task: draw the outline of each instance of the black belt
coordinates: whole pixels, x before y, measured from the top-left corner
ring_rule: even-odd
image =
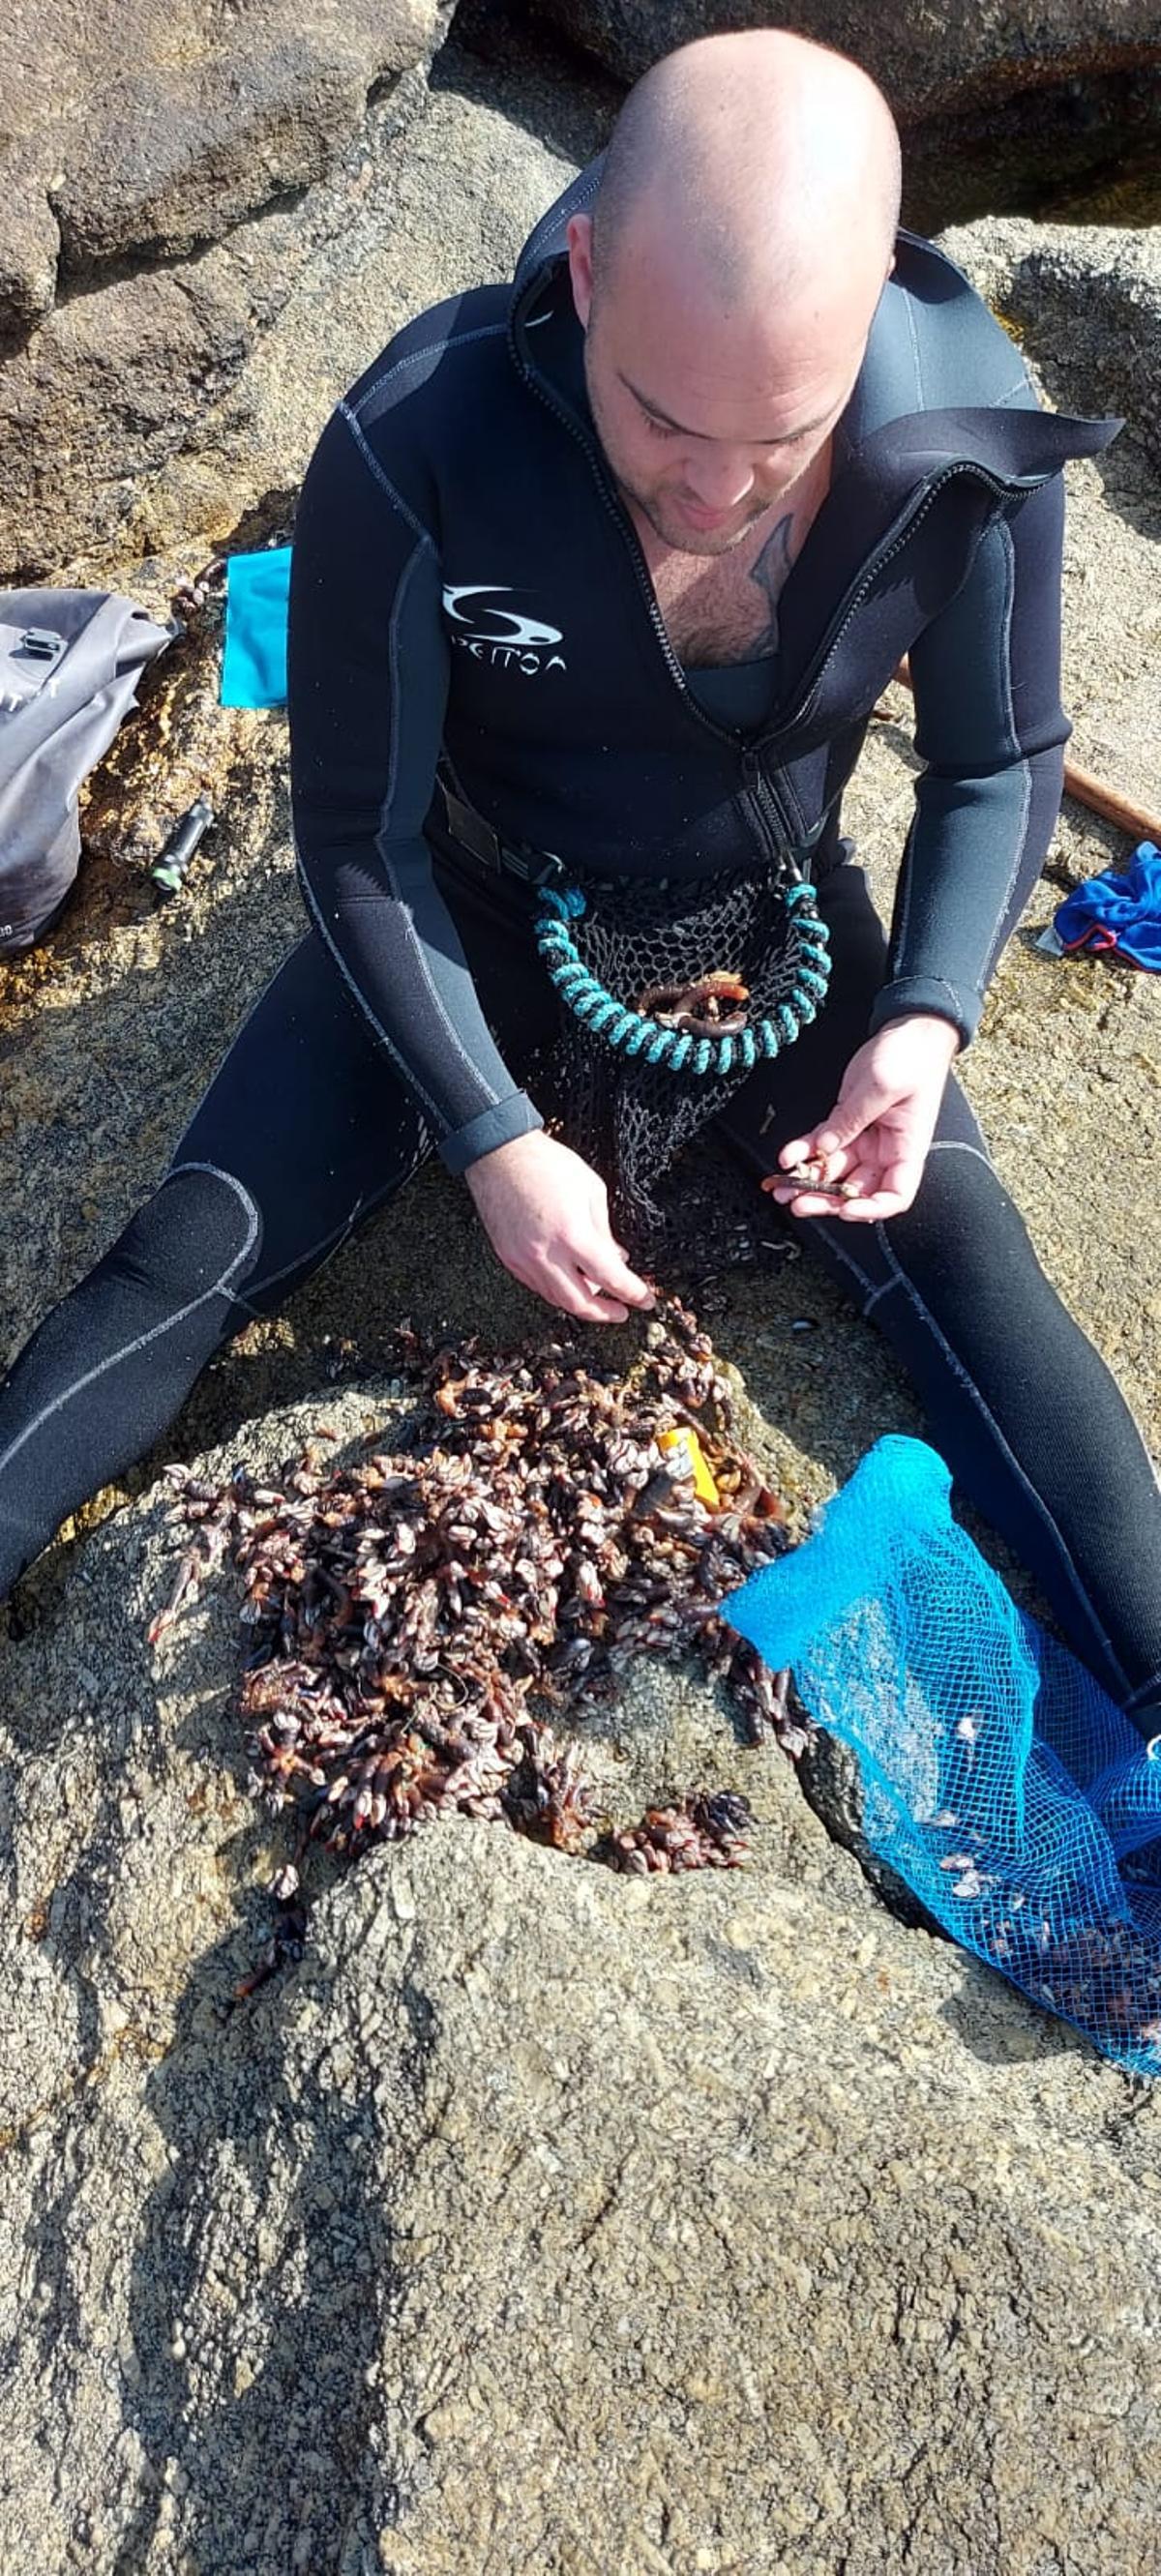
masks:
[[[450,790],[442,777],[436,777],[436,806],[441,807],[446,828],[451,838],[493,875],[511,874],[529,886],[536,887],[564,874],[563,864],[555,854],[528,849],[503,841],[478,812]]]
[[[436,777],[436,799],[450,837],[493,875],[511,874],[530,887],[538,887],[566,874],[564,863],[553,853],[534,850],[504,841],[476,810],[450,789],[441,775]],[[832,816],[833,803],[800,842],[787,845],[786,854],[801,866],[822,837]]]

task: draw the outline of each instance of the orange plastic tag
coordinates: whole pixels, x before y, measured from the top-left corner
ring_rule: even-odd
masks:
[[[696,1431],[689,1425],[660,1431],[656,1435],[656,1445],[664,1453],[681,1450],[692,1478],[696,1495],[711,1508],[720,1508],[721,1496],[703,1453]]]

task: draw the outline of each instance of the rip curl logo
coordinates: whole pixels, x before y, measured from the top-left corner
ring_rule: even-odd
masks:
[[[560,653],[550,649],[563,642],[563,632],[552,625],[496,603],[514,595],[510,585],[448,585],[443,588],[443,604],[451,626],[451,642],[493,668],[515,668],[527,676],[568,666]]]

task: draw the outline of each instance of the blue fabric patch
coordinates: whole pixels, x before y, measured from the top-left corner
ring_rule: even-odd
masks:
[[[285,706],[287,695],[287,621],[292,547],[288,545],[230,557],[227,574],[225,639],[219,704],[249,708]]]
[[[1096,953],[1111,949],[1141,967],[1161,972],[1161,851],[1149,840],[1138,845],[1127,872],[1108,869],[1074,890],[1054,914],[1054,927],[1065,949]]]

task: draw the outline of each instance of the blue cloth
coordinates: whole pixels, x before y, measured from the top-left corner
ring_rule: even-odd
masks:
[[[219,703],[225,706],[248,707],[285,706],[287,697],[287,633],[291,545],[231,556],[227,574],[225,642]]]
[[[859,1760],[866,1842],[956,1939],[1134,2075],[1161,2076],[1161,1736],[1149,1744],[1082,1665],[1012,1598],[950,1511],[950,1472],[927,1443],[892,1435],[878,1442],[824,1512],[817,1532],[716,1605],[773,1670],[790,1665],[799,1697],[816,1722],[851,1747]]]
[[[1127,872],[1107,869],[1074,890],[1054,914],[1054,927],[1065,949],[1095,953],[1111,949],[1143,968],[1161,972],[1161,852],[1151,841],[1143,841],[1136,850]]]

